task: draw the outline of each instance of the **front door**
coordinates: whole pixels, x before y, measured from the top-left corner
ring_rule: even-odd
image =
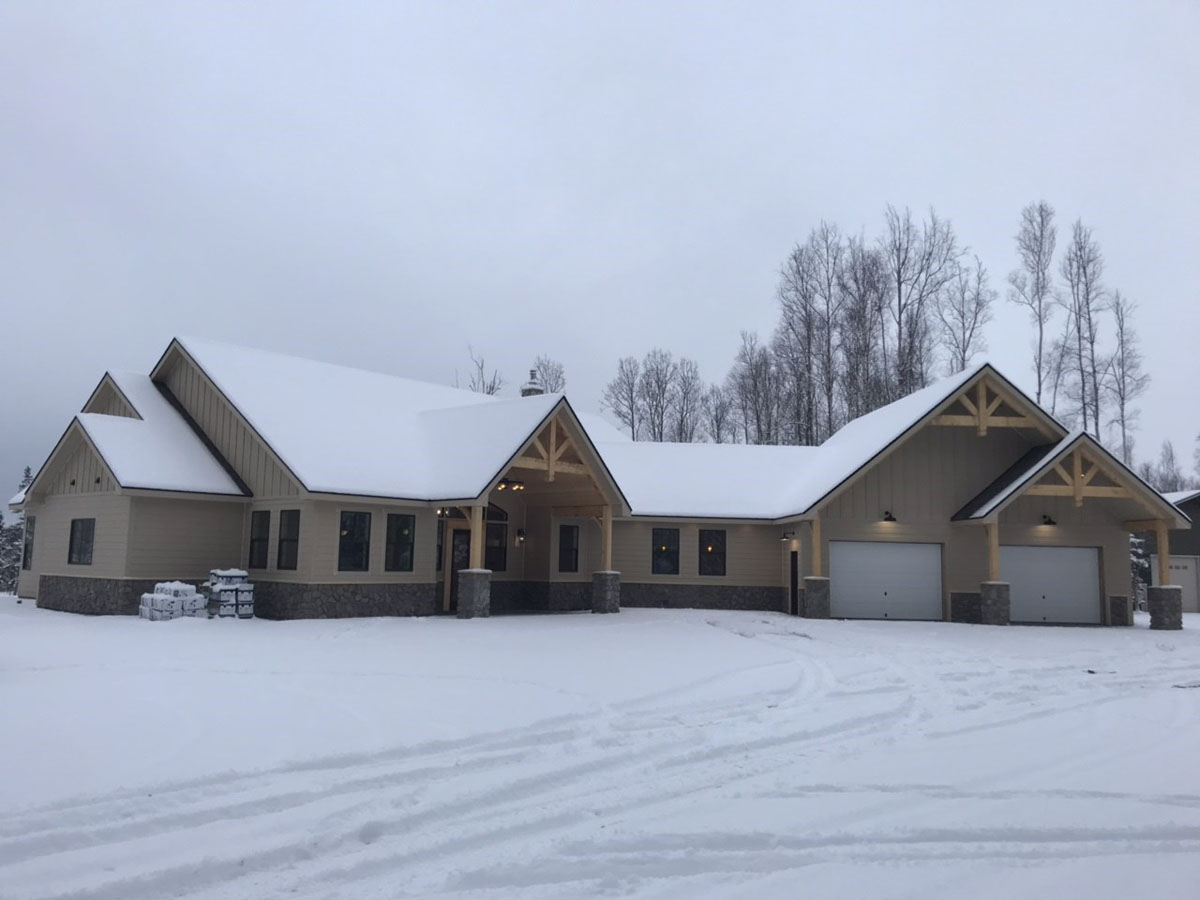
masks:
[[[470,531],[465,529],[455,529],[452,533],[452,547],[449,562],[451,570],[449,574],[449,598],[447,612],[457,612],[459,580],[459,571],[470,567]]]

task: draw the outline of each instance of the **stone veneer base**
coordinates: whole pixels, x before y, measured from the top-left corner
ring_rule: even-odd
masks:
[[[1182,630],[1182,587],[1169,586],[1152,586],[1147,589],[1147,607],[1151,617],[1150,628],[1157,630]]]
[[[388,616],[425,616],[441,613],[441,596],[435,583],[356,584],[350,583],[317,584],[263,581],[254,580],[256,617],[271,619],[298,619]]]
[[[981,624],[981,594],[977,592],[950,592],[950,622],[970,624]]]
[[[831,618],[830,591],[830,579],[826,577],[814,576],[804,577],[804,605],[802,615],[807,618],[826,619]]]
[[[1109,597],[1109,624],[1116,627],[1133,625],[1133,607],[1130,598],[1126,596],[1115,595]]]
[[[1010,625],[1010,584],[1006,582],[995,581],[981,582],[980,599],[980,623],[986,625]]]
[[[40,608],[89,615],[138,615],[141,594],[153,591],[156,581],[143,579],[120,579],[51,575],[40,575],[36,605]]]
[[[611,571],[603,571],[592,574],[592,612],[601,614],[618,613],[620,609],[620,596],[621,588],[619,572]]]
[[[718,609],[786,612],[788,604],[787,591],[779,587],[757,587],[722,585],[694,585],[637,583],[623,582],[620,586],[620,603],[622,607],[694,609]]]

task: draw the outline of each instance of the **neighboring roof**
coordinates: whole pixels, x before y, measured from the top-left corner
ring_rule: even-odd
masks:
[[[1076,431],[1069,434],[1056,444],[1046,444],[1033,447],[953,516],[954,521],[983,518],[1003,503],[1046,468],[1051,460],[1056,457],[1080,436],[1082,432]]]
[[[1176,506],[1196,498],[1200,498],[1200,489],[1192,489],[1166,493],[1163,494],[1164,498]]]
[[[22,489],[7,502],[10,507],[20,507],[24,502],[26,494],[26,490]]]
[[[193,338],[179,338],[179,344],[308,491],[422,500],[477,497],[498,474],[501,467],[537,430],[564,398],[559,393],[507,399],[385,374]]]
[[[822,448],[797,446],[638,442],[627,441],[620,443],[601,443],[597,448],[628,500],[635,515],[669,517],[773,519],[795,512],[787,498],[787,488],[801,479]]]
[[[243,496],[243,491],[180,413],[165,399],[147,375],[110,372],[110,376],[141,417],[140,419],[94,413],[80,413],[76,418],[121,487]]]

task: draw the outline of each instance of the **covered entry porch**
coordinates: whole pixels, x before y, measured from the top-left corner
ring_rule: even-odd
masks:
[[[619,608],[619,574],[612,569],[612,518],[629,512],[626,502],[564,400],[508,462],[478,499],[438,507],[437,573],[442,612],[465,618],[495,614],[570,611],[616,612]]]

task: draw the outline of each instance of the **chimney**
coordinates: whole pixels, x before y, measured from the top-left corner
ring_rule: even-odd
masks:
[[[520,396],[525,397],[539,395],[545,393],[536,376],[536,369],[529,370],[529,380],[520,387]]]

